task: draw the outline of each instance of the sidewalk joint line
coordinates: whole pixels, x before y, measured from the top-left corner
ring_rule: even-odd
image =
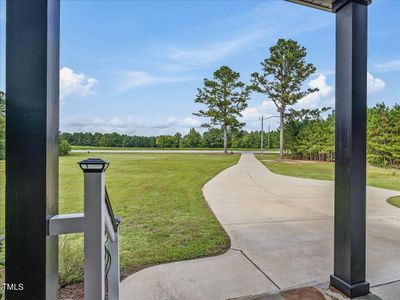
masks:
[[[283,199],[285,200],[283,197],[278,194],[276,194],[268,190],[262,185],[255,181],[255,180],[252,176],[250,172],[251,171],[247,171],[247,173],[250,178],[253,182],[255,184],[260,188],[269,193],[279,198],[279,199]]]
[[[250,172],[251,171],[247,171],[248,176],[249,176],[254,183],[259,187],[265,191],[281,199],[282,200],[287,201],[293,203],[302,207],[313,211],[317,213],[321,213],[309,207],[302,205],[301,205],[298,203],[285,197],[283,197],[278,194],[276,194],[268,190],[261,184],[256,181],[252,176]]]
[[[240,252],[250,263],[266,277],[277,289],[281,290],[281,289],[270,277],[255,263],[251,260],[249,256],[248,256],[240,249],[235,248],[231,248],[232,250]]]
[[[255,222],[248,222],[228,223],[223,223],[223,225],[242,225],[261,224],[275,223],[290,222],[295,222],[314,221],[332,221],[335,219],[331,218],[317,218],[313,219],[298,219],[280,220],[263,221]]]
[[[397,279],[390,281],[374,285],[371,286],[371,288],[374,288],[387,285],[395,283],[400,282],[400,279]]]

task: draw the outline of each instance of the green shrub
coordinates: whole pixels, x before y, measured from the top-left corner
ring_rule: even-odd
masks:
[[[71,151],[71,147],[69,143],[64,139],[60,139],[59,146],[59,154],[60,156],[69,155],[67,154]]]
[[[81,234],[62,235],[59,240],[59,253],[60,285],[63,286],[76,282],[78,282],[82,280],[84,274],[83,247],[83,235]]]

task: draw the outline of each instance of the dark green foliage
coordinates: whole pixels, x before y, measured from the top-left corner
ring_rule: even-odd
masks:
[[[280,159],[284,158],[283,148],[284,144],[284,129],[286,110],[287,107],[296,103],[301,99],[311,93],[318,91],[318,88],[309,88],[301,92],[302,83],[317,70],[312,63],[306,63],[305,59],[307,54],[306,48],[301,46],[295,41],[291,39],[279,39],[276,45],[270,48],[270,56],[261,63],[262,69],[262,73],[255,72],[251,76],[252,89],[259,93],[265,94],[275,105],[280,116]]]
[[[178,147],[181,148],[183,147],[183,141],[182,134],[178,132],[177,132],[174,137],[175,137],[175,138],[178,142]]]
[[[292,158],[315,160],[327,160],[332,161],[334,157],[334,131],[335,121],[334,114],[330,114],[327,118],[323,119],[322,114],[330,110],[327,106],[320,109],[316,109],[312,110],[308,109],[303,109],[299,111],[291,110],[286,114],[285,133],[285,148],[290,151]]]
[[[202,146],[202,137],[200,133],[195,130],[195,128],[191,128],[193,129],[190,129],[189,133],[183,137],[183,147],[190,148],[197,148]]]
[[[292,157],[311,160],[324,160],[333,161],[334,157],[334,138],[335,118],[333,114],[331,114],[325,119],[315,119],[304,121],[299,126],[298,134],[294,138],[294,142],[287,146],[291,151]]]
[[[391,108],[382,103],[379,103],[372,108],[368,110],[368,161],[372,164],[377,166],[394,167],[400,168],[400,105],[396,104]]]
[[[323,108],[320,110],[315,110],[289,111],[285,125],[285,147],[292,158],[301,159],[334,161],[335,118],[334,112],[324,118],[320,115],[328,110],[328,108]],[[382,167],[400,168],[400,105],[396,103],[393,107],[389,107],[382,103],[368,109],[367,138],[367,156],[368,162],[372,165]]]
[[[232,137],[232,141],[231,146],[234,148],[260,148],[261,144],[261,131],[240,131],[242,132],[235,133]],[[264,131],[263,148],[266,149],[279,149],[279,130],[274,130],[270,131]]]
[[[223,130],[218,128],[211,128],[202,134],[192,127],[187,135],[183,136],[179,133],[172,135],[164,135],[153,137],[120,135],[116,133],[111,134],[91,133],[62,133],[59,138],[68,141],[70,145],[79,146],[122,147],[133,148],[131,147],[142,148],[194,148],[222,148],[224,144],[223,135]],[[249,132],[242,130],[233,130],[228,133],[228,146],[232,148],[260,148],[260,131],[253,131]],[[264,132],[264,148],[275,149],[279,147],[279,134],[275,131],[268,132]],[[90,137],[87,139],[84,137]]]
[[[179,148],[180,142],[180,137],[175,135],[176,136],[168,135],[163,135],[156,137],[156,147],[161,148]]]
[[[66,139],[60,138],[59,145],[59,156],[60,156],[69,155],[67,154],[71,151],[71,147],[70,145],[67,141]]]
[[[103,134],[97,142],[99,146],[104,146],[117,147],[123,144],[123,138],[120,134],[113,132],[115,133],[107,133]]]
[[[71,145],[82,146],[93,146],[116,147],[155,147],[155,137],[137,136],[121,135],[117,133],[93,133],[84,133],[80,132],[71,134],[66,132],[61,134],[61,138],[63,138],[68,141]]]
[[[210,128],[209,130],[203,133],[202,140],[202,146],[205,148],[219,148],[223,147],[224,143],[223,136],[223,130],[216,128]]]
[[[228,135],[230,131],[243,127],[244,123],[239,122],[238,117],[242,117],[241,112],[246,109],[250,90],[244,83],[240,81],[240,74],[225,66],[223,66],[213,73],[213,80],[204,79],[204,86],[202,89],[198,88],[195,102],[206,106],[206,110],[200,110],[193,115],[209,118],[209,122],[203,124],[202,127],[211,128],[216,126],[222,129],[223,133],[224,148],[224,152],[227,153],[228,141]]]

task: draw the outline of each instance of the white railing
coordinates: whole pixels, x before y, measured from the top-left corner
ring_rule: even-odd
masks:
[[[84,232],[84,298],[87,300],[105,300],[105,280],[107,276],[108,288],[108,300],[119,300],[120,280],[119,243],[119,233],[118,226],[121,220],[114,217],[113,211],[111,205],[105,185],[105,168],[98,170],[91,169],[84,171],[84,213],[56,215],[49,219],[49,235],[55,235]]]

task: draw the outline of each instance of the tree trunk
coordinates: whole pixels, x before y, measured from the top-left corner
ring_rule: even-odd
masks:
[[[223,130],[224,138],[223,136],[224,142],[224,154],[227,154],[228,152],[227,147],[228,149],[227,140],[227,130],[226,126],[224,126]]]
[[[281,108],[280,113],[280,159],[283,160],[284,158],[284,108]]]

